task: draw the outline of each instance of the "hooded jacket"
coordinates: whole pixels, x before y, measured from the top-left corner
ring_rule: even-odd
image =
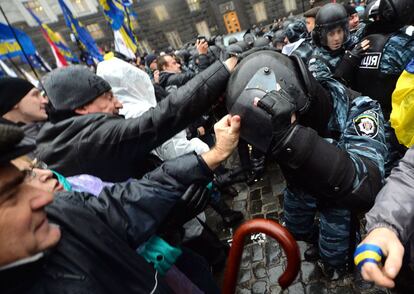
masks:
[[[0,271],[1,293],[76,293],[80,294],[121,293],[172,293],[160,275],[155,276],[155,269],[134,251],[156,233],[170,211],[189,185],[194,182],[205,184],[211,180],[212,174],[201,158],[193,153],[166,163],[140,180],[134,180],[104,188],[97,198],[89,193],[61,192],[56,195],[54,202],[46,208],[49,221],[60,226],[63,235],[57,246],[46,252],[40,260]]]
[[[229,74],[225,65],[220,62],[216,62],[182,87],[171,92],[169,96],[154,107],[143,113],[140,117],[132,119],[125,119],[120,116],[102,113],[74,116],[56,123],[47,122],[37,137],[39,159],[47,163],[50,168],[66,176],[82,174],[90,174],[110,182],[120,182],[132,177],[139,177],[147,171],[143,163],[150,151],[164,142],[183,129],[206,111],[219,97],[225,90]]]
[[[120,114],[125,116],[126,119],[132,118],[136,118],[140,116],[149,109],[156,106],[157,104],[153,86],[149,77],[145,72],[128,63],[116,58],[112,58],[98,64],[97,71],[97,75],[108,81],[112,88],[113,93],[122,103],[124,107],[120,110]],[[164,161],[175,158],[187,153],[194,152],[200,154],[209,150],[208,145],[198,139],[187,140],[185,130],[178,133],[154,150],[155,154]],[[127,75],[127,79],[123,78]]]

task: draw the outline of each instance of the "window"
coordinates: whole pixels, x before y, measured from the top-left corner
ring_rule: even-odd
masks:
[[[54,13],[46,0],[17,0],[13,1],[20,12],[28,24],[28,25],[33,27],[38,25],[38,24],[29,12],[28,9],[29,9],[40,19],[42,23],[47,23],[56,22],[58,19],[56,14]]]
[[[92,38],[96,39],[100,39],[104,37],[104,34],[99,24],[96,23],[94,24],[87,25],[87,29],[90,33],[91,34]]]
[[[187,0],[187,2],[190,12],[192,12],[200,10],[200,5],[199,0]]]
[[[211,36],[209,28],[206,21],[202,21],[197,23],[196,24],[196,29],[199,35],[204,36],[208,38]]]
[[[73,10],[72,12],[76,15],[84,14],[85,13],[89,12],[90,9],[85,0],[70,0],[68,1],[72,4]]]
[[[52,21],[51,17],[48,14],[45,8],[44,3],[40,3],[40,1],[38,0],[29,0],[25,1],[22,1],[22,3],[24,7],[29,9],[30,10],[43,22],[48,23]]]
[[[138,45],[137,43],[138,51],[142,56],[145,53],[143,52],[150,53],[152,52],[152,49],[147,41],[148,40],[138,40]]]
[[[83,16],[91,14],[98,12],[97,11],[96,3],[92,2],[95,0],[64,0],[64,1],[74,15],[76,17]]]
[[[169,15],[167,11],[165,6],[163,5],[158,5],[154,7],[154,10],[157,17],[160,22],[169,19]]]
[[[183,45],[180,37],[177,31],[170,31],[165,33],[167,39],[169,43],[174,49],[182,47],[182,45]]]
[[[267,19],[267,15],[265,5],[263,1],[261,2],[259,2],[253,5],[253,9],[255,14],[256,20],[256,22],[260,22],[268,20]]]
[[[152,52],[152,49],[148,42],[146,40],[142,40],[141,42],[142,46],[145,50],[145,51],[149,53]]]
[[[295,10],[297,9],[296,0],[283,0],[284,4],[284,5],[286,12],[290,12]]]

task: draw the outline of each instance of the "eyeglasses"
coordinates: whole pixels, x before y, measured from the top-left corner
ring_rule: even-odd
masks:
[[[27,169],[23,170],[24,176],[25,181],[29,181],[34,179],[37,175],[34,169],[44,169],[42,170],[48,169],[48,168],[47,164],[42,161],[41,161],[36,158],[30,163],[30,167]]]
[[[33,169],[35,168],[40,169],[48,169],[48,167],[46,163],[37,159],[36,157],[31,163],[32,170]]]

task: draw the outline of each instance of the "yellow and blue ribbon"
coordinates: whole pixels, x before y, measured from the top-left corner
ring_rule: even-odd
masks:
[[[363,244],[359,246],[358,246],[354,254],[354,262],[360,271],[362,267],[365,263],[369,262],[378,264],[382,263],[384,256],[384,255],[380,247],[376,245],[372,244]]]

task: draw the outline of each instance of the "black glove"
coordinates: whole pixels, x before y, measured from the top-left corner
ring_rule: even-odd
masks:
[[[253,174],[257,177],[261,177],[264,173],[265,169],[265,159],[266,159],[265,155],[261,155],[263,156],[253,157],[251,159],[251,170]]]
[[[346,85],[352,84],[355,74],[356,69],[359,65],[363,54],[365,51],[360,42],[350,51],[346,51],[341,61],[338,65],[335,70],[334,77]]]
[[[220,189],[224,188],[233,184],[243,182],[247,180],[247,172],[249,169],[245,167],[241,167],[230,170],[230,171],[223,174],[216,174],[214,180],[213,179],[214,186],[218,187]]]
[[[265,111],[271,115],[272,119],[273,132],[272,133],[272,144],[269,150],[274,157],[278,151],[278,146],[282,143],[284,138],[288,135],[293,128],[294,124],[291,123],[291,118],[296,110],[295,98],[284,90],[280,89],[279,91],[272,91],[268,93],[261,99],[257,102],[257,106],[261,108]]]

